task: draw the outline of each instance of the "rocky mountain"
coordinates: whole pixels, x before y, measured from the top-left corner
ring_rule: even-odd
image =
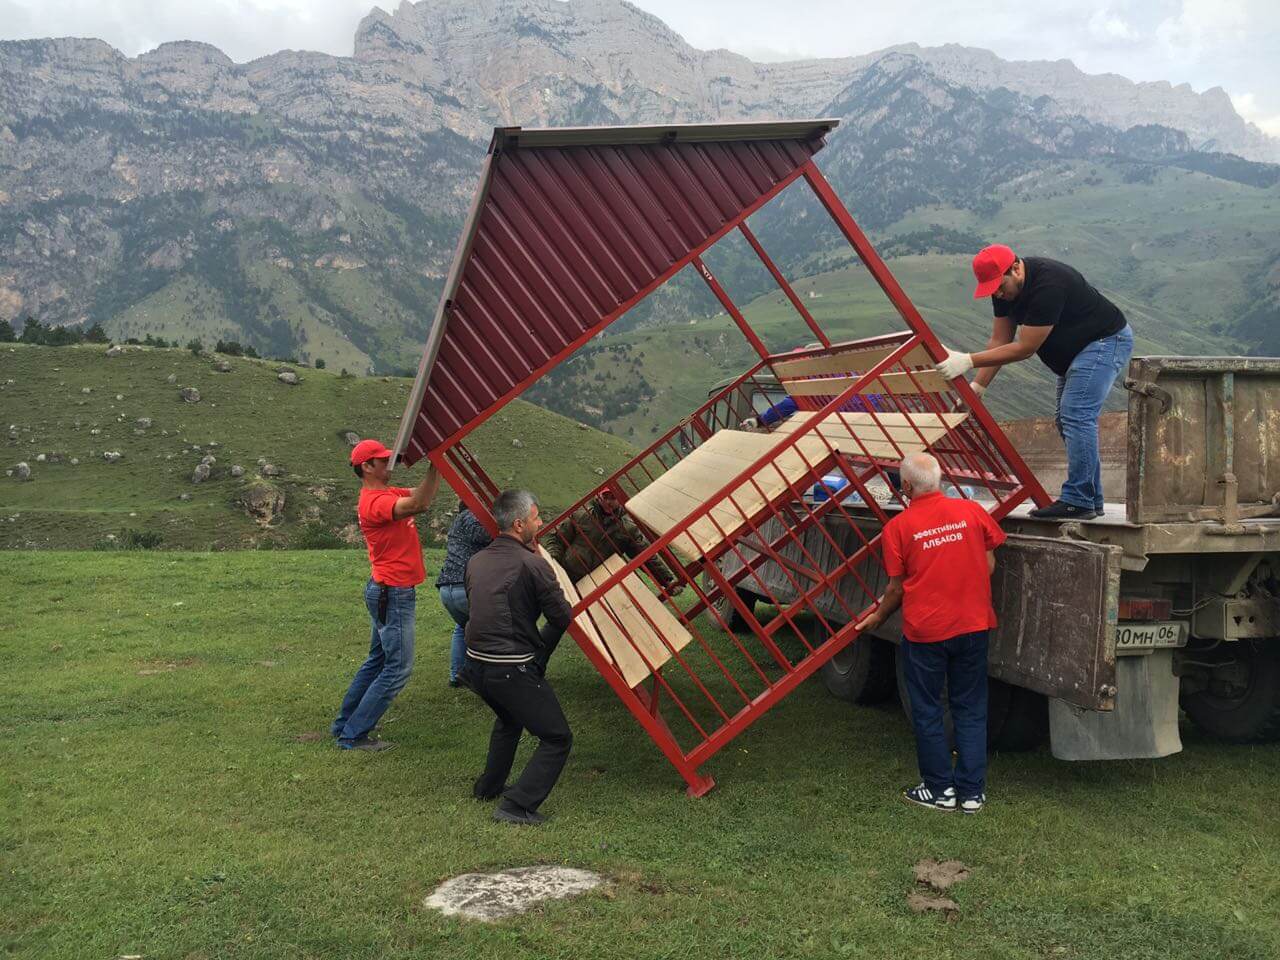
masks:
[[[393,370],[414,364],[491,129],[496,124],[555,125],[773,118],[833,114],[844,121],[820,160],[867,227],[886,227],[924,204],[952,204],[969,210],[998,208],[997,186],[1058,160],[1087,157],[1127,164],[1179,166],[1265,187],[1276,169],[1246,158],[1276,155],[1275,144],[1244,124],[1221,94],[1084,75],[1068,64],[1010,63],[966,47],[903,48],[852,58],[761,65],[727,51],[696,51],[658,19],[621,0],[425,0],[388,13],[376,8],[359,25],[351,58],[289,51],[239,65],[207,44],[171,43],[132,59],[99,41],[68,39],[0,43],[0,318],[58,323],[103,322],[115,335],[242,340],[273,354],[325,359],[332,368]],[[775,216],[784,261],[800,256],[805,208],[783,204]],[[695,307],[697,294],[677,286],[663,309]],[[1246,160],[1204,151],[1205,146],[1236,150]]]

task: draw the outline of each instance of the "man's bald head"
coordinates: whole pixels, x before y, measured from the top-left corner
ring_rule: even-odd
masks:
[[[941,486],[941,467],[936,458],[926,452],[916,452],[905,457],[900,464],[900,474],[903,484],[910,487],[909,496],[916,496],[939,491]]]

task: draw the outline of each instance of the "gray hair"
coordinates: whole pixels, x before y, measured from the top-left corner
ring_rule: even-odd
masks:
[[[496,523],[500,531],[512,530],[516,521],[527,519],[538,502],[534,494],[526,490],[510,489],[501,492],[494,502],[492,509]]]
[[[941,486],[941,468],[937,459],[928,453],[916,452],[905,457],[900,464],[901,479],[910,484],[916,495],[939,491]]]

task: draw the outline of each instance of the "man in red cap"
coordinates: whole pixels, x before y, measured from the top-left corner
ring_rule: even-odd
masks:
[[[372,572],[363,595],[372,622],[369,655],[356,673],[330,729],[340,748],[373,751],[388,749],[393,744],[370,736],[379,719],[408,681],[413,664],[417,585],[425,579],[422,550],[414,517],[427,510],[438,489],[440,476],[433,464],[415,489],[389,486],[388,480],[393,453],[377,440],[365,439],[354,446],[349,460],[362,485],[357,511],[359,525],[366,541]]]
[[[1021,258],[1008,246],[997,244],[982,249],[971,263],[977,282],[974,298],[991,296],[994,318],[992,335],[985,350],[971,354],[947,350],[948,357],[935,368],[950,381],[977,367],[978,373],[970,386],[981,396],[1001,366],[1037,355],[1057,377],[1055,422],[1066,447],[1068,470],[1059,499],[1047,507],[1030,510],[1032,516],[1047,519],[1093,519],[1104,510],[1099,452],[1098,419],[1107,395],[1133,350],[1133,333],[1122,312],[1069,265],[1043,257]]]

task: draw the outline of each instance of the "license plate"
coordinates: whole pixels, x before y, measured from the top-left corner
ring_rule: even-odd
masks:
[[[1186,622],[1121,623],[1116,626],[1116,654],[1129,653],[1140,653],[1155,649],[1184,647],[1187,641],[1188,630]]]

